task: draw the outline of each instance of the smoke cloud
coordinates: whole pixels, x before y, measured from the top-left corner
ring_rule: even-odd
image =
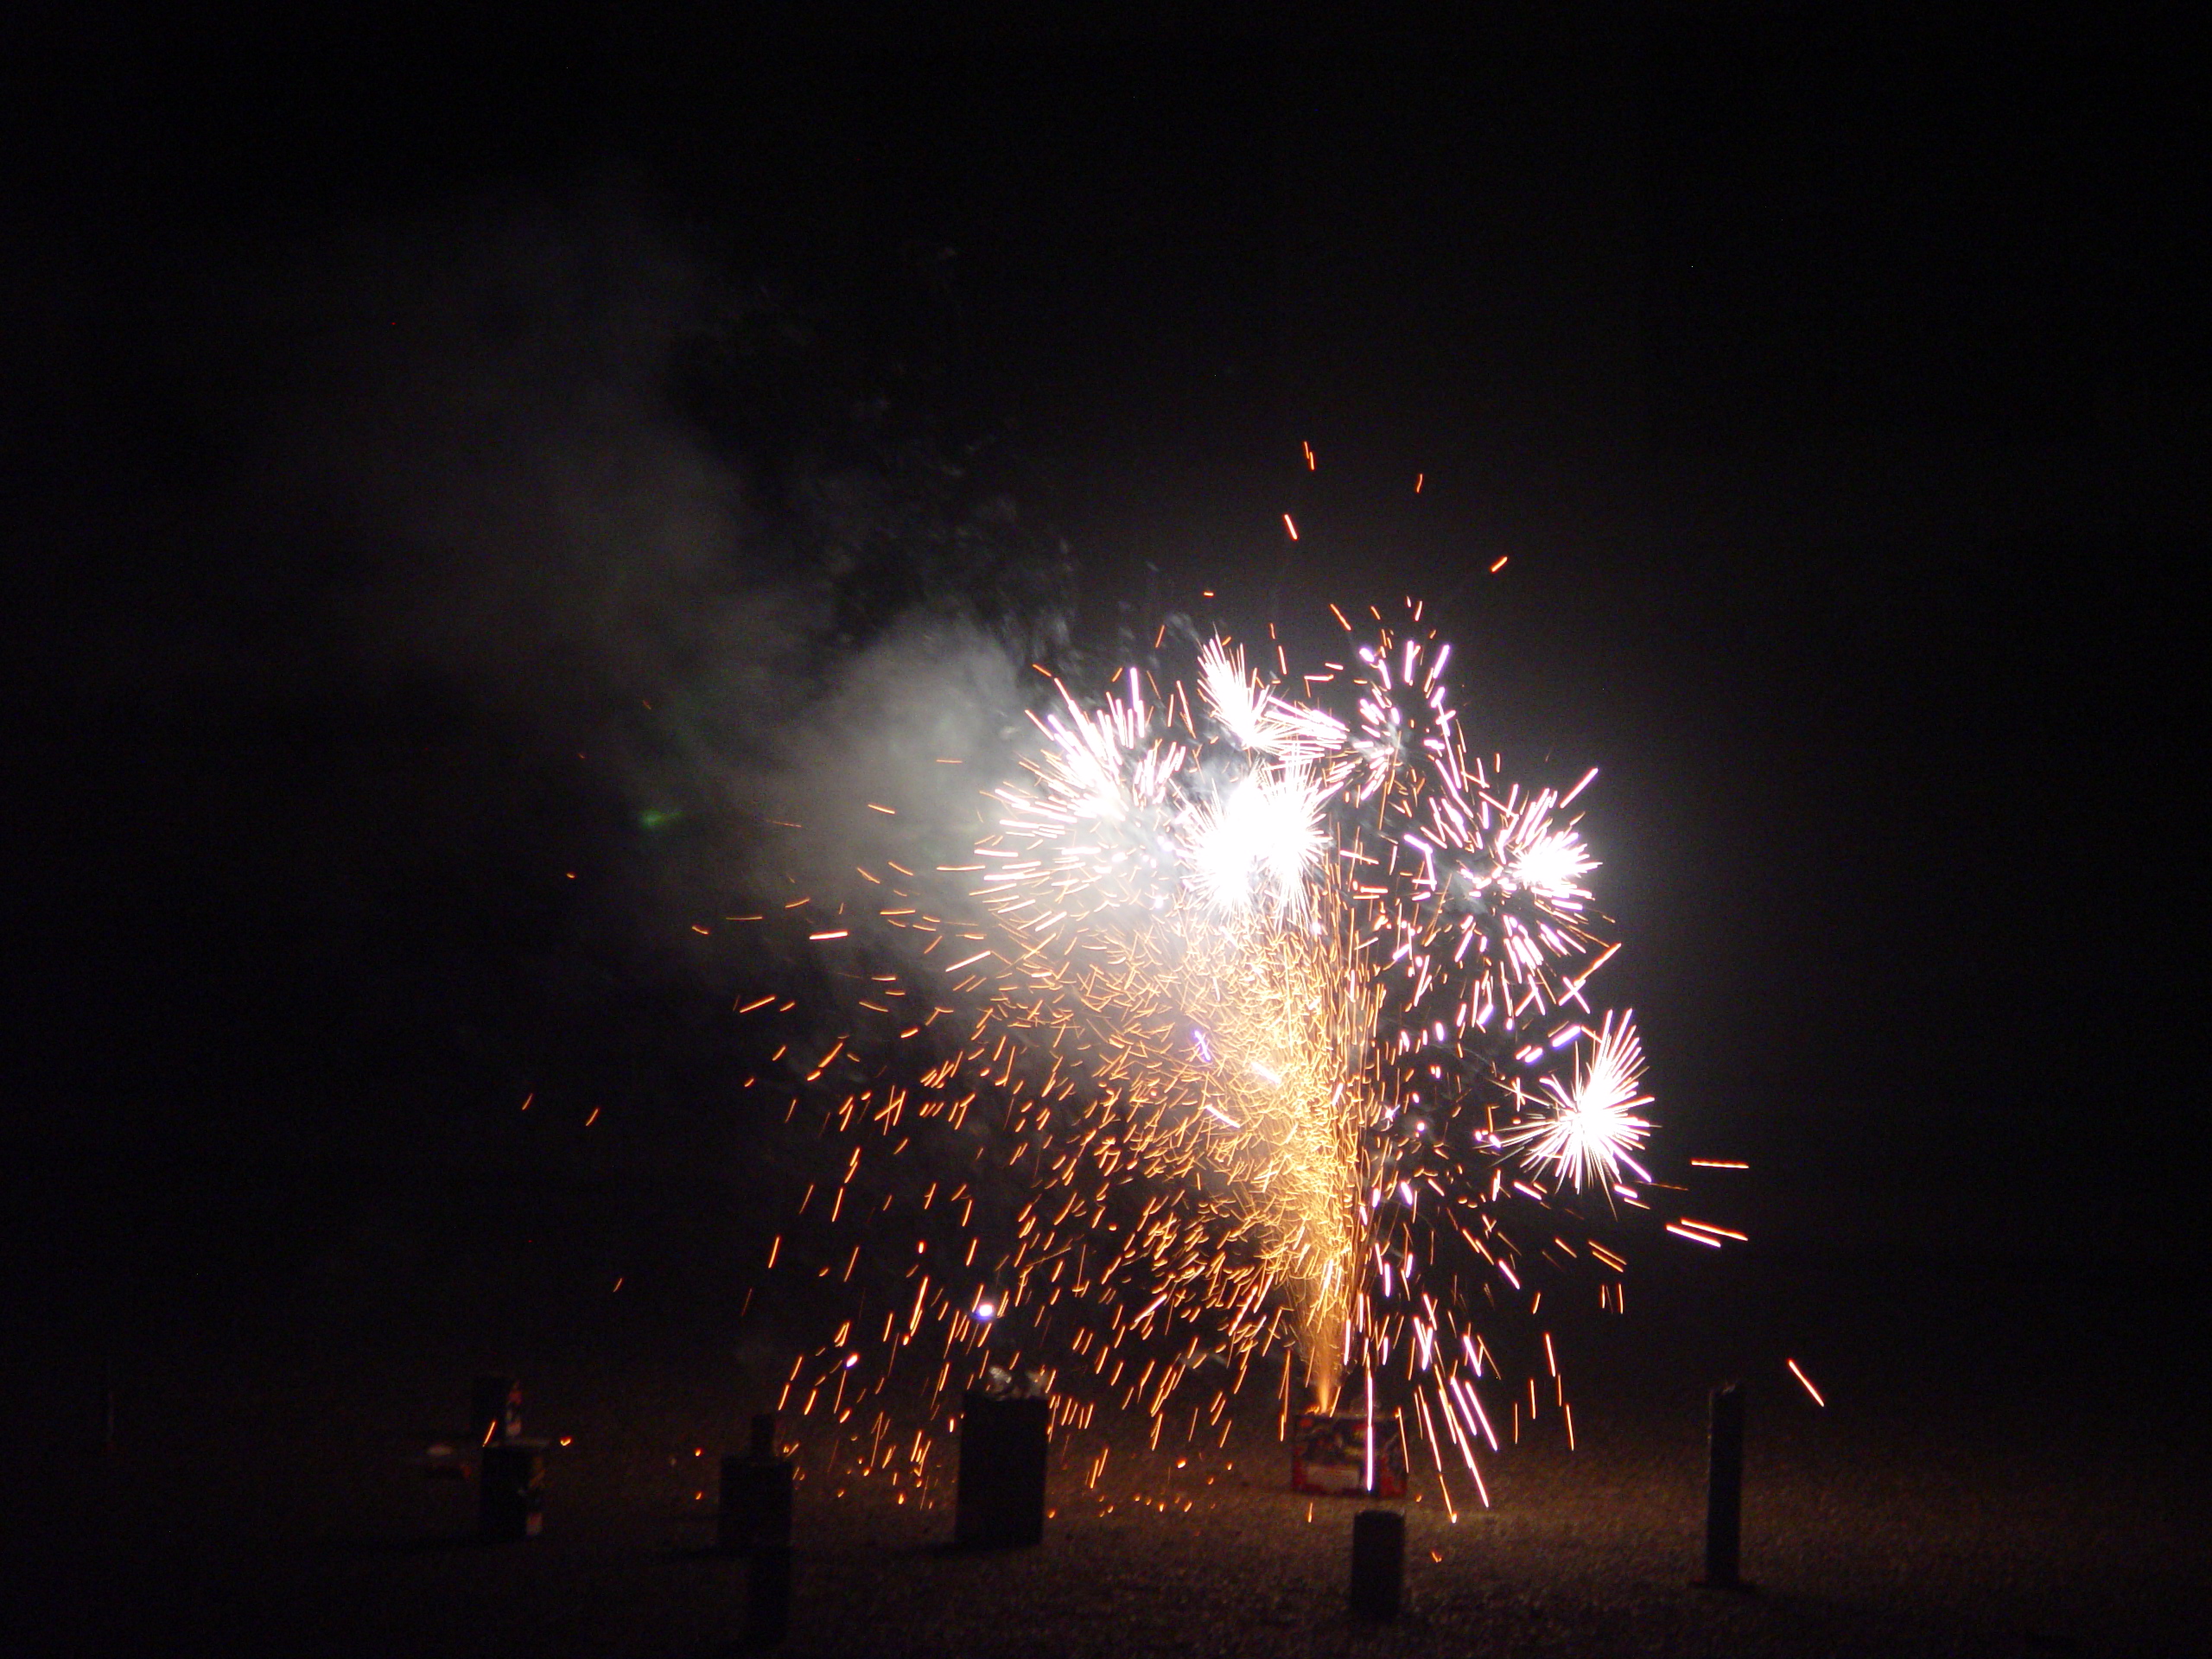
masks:
[[[250,400],[259,413],[249,489],[257,512],[284,536],[325,545],[346,575],[361,665],[373,676],[429,677],[547,753],[576,753],[648,825],[671,826],[669,900],[696,906],[702,880],[720,896],[780,899],[793,880],[835,893],[860,888],[855,867],[972,841],[981,800],[1022,716],[1024,664],[1049,607],[979,612],[962,582],[977,566],[945,553],[1011,514],[997,501],[944,535],[941,514],[918,508],[880,443],[844,444],[834,410],[826,438],[794,429],[782,457],[753,455],[685,404],[686,371],[705,361],[741,404],[758,362],[781,351],[805,370],[805,334],[781,307],[739,291],[686,252],[637,194],[603,185],[558,200],[507,201],[348,235],[295,262],[254,306]],[[760,431],[775,411],[753,407],[725,425]]]

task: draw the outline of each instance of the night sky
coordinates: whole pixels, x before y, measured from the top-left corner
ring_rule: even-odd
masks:
[[[77,8],[6,25],[0,271],[8,684],[7,1224],[41,1308],[67,1323],[416,1272],[550,1216],[574,1222],[569,1272],[653,1274],[745,1217],[775,1125],[732,1081],[751,1058],[727,1010],[760,964],[690,926],[739,906],[788,736],[904,617],[960,609],[1091,663],[1171,609],[1325,644],[1326,608],[1424,596],[1462,652],[1462,703],[1514,773],[1564,782],[1601,766],[1587,829],[1626,948],[1609,995],[1639,1011],[1669,1141],[1755,1165],[1737,1214],[1780,1255],[2169,1262],[2197,1236],[2206,1112],[2194,1046],[2201,899],[2196,608],[2184,597],[2206,522],[2205,133],[2187,112],[2182,42],[2145,26],[1825,20],[1814,8],[1638,8],[1451,35],[906,33],[860,23],[791,36],[596,16],[463,29],[435,12],[315,8],[270,25]]]

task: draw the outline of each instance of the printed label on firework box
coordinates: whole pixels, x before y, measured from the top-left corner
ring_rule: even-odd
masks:
[[[1323,1495],[1356,1494],[1389,1498],[1403,1497],[1406,1489],[1406,1462],[1402,1434],[1395,1415],[1376,1417],[1370,1485],[1369,1423],[1363,1414],[1305,1412],[1296,1419],[1292,1442],[1292,1487],[1294,1491]]]

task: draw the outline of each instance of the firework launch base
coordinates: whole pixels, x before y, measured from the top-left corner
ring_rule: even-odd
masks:
[[[1408,1491],[1405,1447],[1394,1416],[1376,1417],[1371,1427],[1373,1444],[1370,1448],[1370,1424],[1363,1413],[1300,1413],[1291,1440],[1291,1491],[1313,1496],[1366,1496],[1390,1499],[1402,1498]]]

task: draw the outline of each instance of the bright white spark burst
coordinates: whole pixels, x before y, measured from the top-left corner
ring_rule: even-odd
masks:
[[[1201,645],[1190,681],[1128,667],[1096,701],[1058,682],[1020,782],[997,788],[998,829],[976,847],[963,893],[887,887],[887,924],[959,939],[931,993],[981,1009],[953,1052],[912,1081],[879,1080],[831,1112],[840,1128],[895,1154],[931,1117],[957,1128],[981,1105],[999,1128],[969,1155],[1000,1170],[1023,1158],[1034,1190],[984,1260],[975,1232],[958,1272],[922,1271],[945,1254],[917,1252],[911,1312],[884,1319],[885,1365],[929,1325],[944,1333],[938,1395],[1007,1349],[1017,1325],[1069,1414],[1088,1422],[1084,1386],[1160,1416],[1213,1356],[1214,1417],[1267,1355],[1298,1353],[1316,1399],[1329,1407],[1349,1372],[1393,1373],[1441,1473],[1498,1440],[1486,1389],[1502,1382],[1472,1311],[1536,1306],[1522,1276],[1580,1217],[1581,1194],[1634,1199],[1644,1136],[1642,1047],[1629,1015],[1595,1014],[1585,987],[1614,949],[1597,936],[1586,879],[1598,867],[1567,809],[1581,791],[1504,785],[1468,746],[1443,673],[1451,652],[1409,615],[1307,676],[1268,679],[1227,639]]]
[[[1541,1084],[1555,1105],[1552,1115],[1512,1128],[1503,1138],[1507,1145],[1523,1149],[1530,1163],[1548,1166],[1579,1191],[1595,1184],[1609,1189],[1618,1181],[1624,1166],[1647,1182],[1651,1178],[1630,1155],[1640,1147],[1651,1125],[1633,1112],[1651,1101],[1637,1089],[1643,1065],[1641,1043],[1625,1014],[1617,1021],[1609,1016],[1570,1087],[1548,1076]]]

